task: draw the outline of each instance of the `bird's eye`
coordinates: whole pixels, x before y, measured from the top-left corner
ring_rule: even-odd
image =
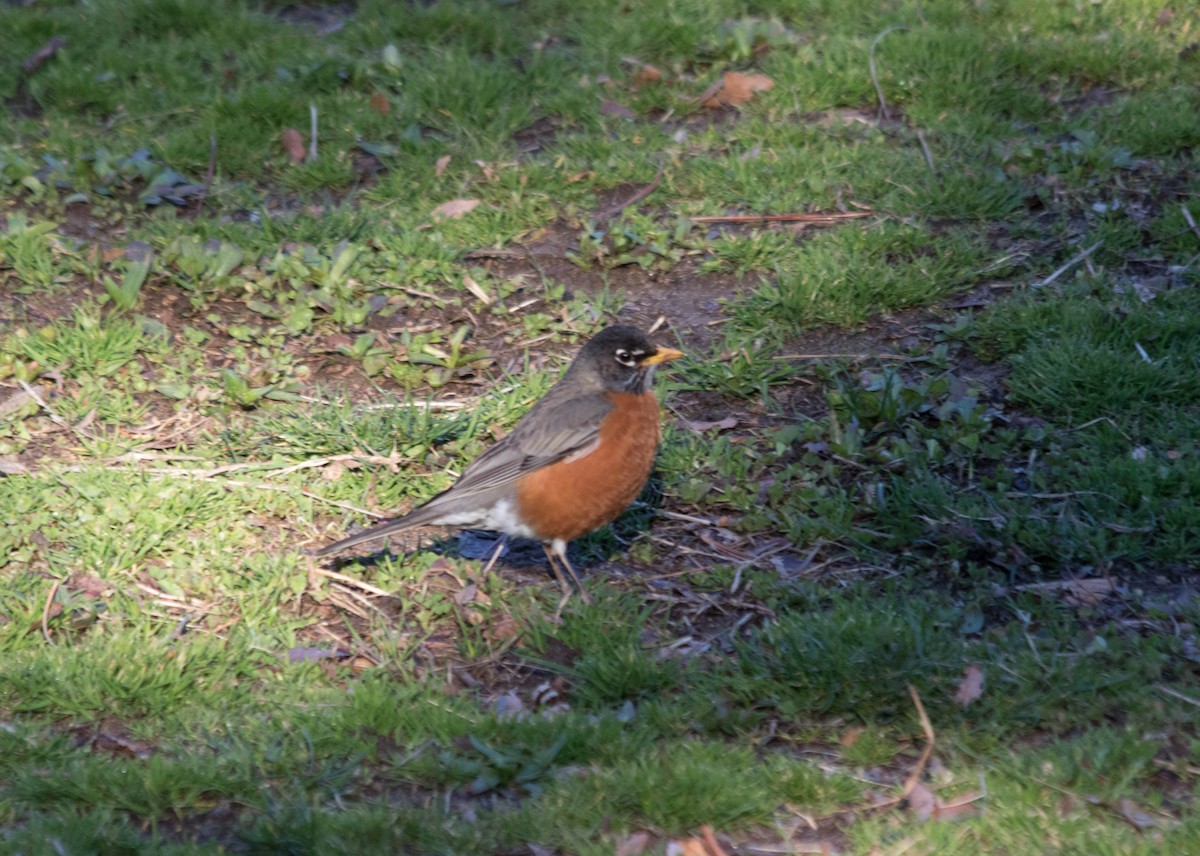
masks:
[[[615,354],[617,361],[627,366],[635,366],[636,360],[627,349],[618,349]]]

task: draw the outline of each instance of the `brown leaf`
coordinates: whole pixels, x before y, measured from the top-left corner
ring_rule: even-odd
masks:
[[[599,109],[600,115],[626,119],[634,119],[636,114],[629,108],[617,102],[606,99],[601,104]]]
[[[638,831],[630,836],[618,846],[615,852],[615,856],[639,856],[646,850],[650,843],[650,834],[644,831]]]
[[[493,623],[487,635],[491,641],[496,642],[506,639],[521,636],[521,627],[519,623],[510,616],[504,616]]]
[[[718,421],[688,420],[684,420],[684,424],[691,430],[696,433],[703,433],[712,429],[726,430],[734,428],[738,424],[738,420],[731,416]]]
[[[845,730],[839,739],[840,745],[849,748],[856,744],[861,737],[865,730],[862,726],[851,726]]]
[[[451,161],[452,157],[451,155],[445,155],[437,159],[435,166],[435,177],[439,177],[443,175],[446,169]]]
[[[0,474],[7,475],[27,475],[30,471],[24,464],[12,457],[0,457]],[[28,401],[34,400],[29,397]]]
[[[431,215],[436,218],[455,219],[460,218],[473,210],[480,204],[480,200],[474,199],[455,199],[443,203],[434,208]]]
[[[728,856],[727,851],[717,842],[710,825],[705,824],[701,826],[701,836],[670,841],[666,851],[670,856]]]
[[[954,696],[954,700],[961,706],[966,707],[981,697],[984,685],[984,678],[983,673],[979,666],[973,664],[967,666],[964,670],[964,675]]]
[[[383,115],[389,114],[391,110],[391,105],[389,99],[381,92],[376,91],[370,96],[370,106],[376,112]]]
[[[302,135],[298,130],[291,128],[285,128],[281,133],[281,142],[285,151],[289,158],[294,163],[300,163],[306,158],[306,147]]]
[[[108,583],[95,575],[79,573],[71,577],[66,584],[69,591],[90,597],[97,598],[102,597],[111,592],[114,588]]]
[[[438,557],[429,567],[426,573],[430,575],[445,573],[454,576],[455,565],[452,561],[444,557]]]
[[[457,605],[463,606],[474,601],[478,592],[478,586],[472,583],[465,586],[454,595],[454,600]]]
[[[632,81],[635,86],[640,87],[655,84],[661,81],[663,75],[660,70],[650,65],[643,64],[634,75]]]
[[[1063,593],[1063,602],[1070,606],[1100,604],[1116,587],[1114,580],[1105,576],[1085,579],[1073,579],[1024,584],[1016,587],[1020,591],[1039,591],[1044,592],[1059,591]]]
[[[745,74],[729,70],[724,75],[719,85],[714,85],[701,96],[701,102],[705,107],[714,108],[725,106],[738,106],[750,100],[756,93],[766,91],[774,87],[774,81],[766,75],[756,74]]]
[[[26,406],[35,402],[35,398],[23,390],[16,390],[6,398],[0,401],[0,419],[3,419],[26,408]],[[10,470],[0,470],[0,471],[12,474]]]

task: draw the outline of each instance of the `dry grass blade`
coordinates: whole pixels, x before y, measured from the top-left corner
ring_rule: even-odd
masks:
[[[919,720],[926,739],[926,744],[921,753],[915,766],[906,780],[903,790],[904,797],[909,796],[918,785],[933,752],[936,742],[935,733],[917,690],[913,685],[909,684],[908,689],[918,714]]]
[[[875,212],[869,211],[860,212],[846,212],[823,214],[795,213],[791,214],[729,215],[706,215],[688,217],[689,221],[699,223],[741,223],[774,222],[830,223],[853,219],[858,219],[875,216]]]
[[[51,609],[58,591],[62,584],[62,579],[55,579],[45,601],[41,618],[41,631],[47,642],[52,645],[56,644],[52,638],[49,631],[49,621]]]

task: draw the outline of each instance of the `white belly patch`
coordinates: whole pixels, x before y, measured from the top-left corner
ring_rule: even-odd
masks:
[[[520,521],[517,515],[515,505],[511,500],[501,500],[490,508],[445,514],[434,521],[436,525],[445,525],[475,528],[504,533],[517,537],[532,538],[536,537],[531,529]]]

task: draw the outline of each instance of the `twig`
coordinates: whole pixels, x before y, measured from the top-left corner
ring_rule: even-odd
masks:
[[[879,84],[875,59],[875,52],[878,45],[883,38],[894,31],[907,30],[907,26],[899,25],[893,25],[880,32],[875,38],[870,46],[868,62],[870,77],[876,92],[879,105],[879,119],[889,119],[887,104],[880,84]]]
[[[1192,705],[1196,707],[1200,707],[1200,700],[1182,693],[1160,684],[1155,686],[1159,691],[1167,695]]]
[[[933,752],[936,741],[933,728],[916,689],[913,685],[909,684],[908,689],[917,711],[926,739],[926,744],[919,757],[916,765],[906,780],[903,791],[906,797],[911,794],[917,785]]]
[[[55,579],[44,604],[41,620],[41,628],[43,636],[50,645],[56,645],[49,632],[48,624],[50,615],[49,615],[53,602],[62,583],[62,579]]]
[[[1061,266],[1042,281],[1034,286],[1037,287],[1044,287],[1051,284],[1063,274],[1072,268],[1083,262],[1097,249],[1105,242],[1101,240],[1082,251],[1076,256]]]
[[[929,145],[922,130],[917,130],[917,137],[920,144],[927,163],[931,171],[936,175],[937,171]]]
[[[664,162],[660,157],[656,175],[652,182],[640,189],[627,199],[618,205],[602,211],[596,215],[596,221],[606,220],[621,213],[627,208],[635,204],[649,195],[661,184],[664,168]]]
[[[384,597],[392,597],[393,594],[364,581],[340,573],[319,568],[314,568],[311,572],[315,575],[321,576],[344,583],[344,584],[356,587],[373,594]]]
[[[863,218],[873,216],[875,212],[871,211],[845,212],[826,214],[813,214],[801,213],[769,215],[765,214],[755,215],[735,215],[693,216],[688,218],[690,222],[701,223],[744,223],[767,222],[803,222],[812,223],[837,222],[842,220]]]
[[[61,416],[51,408],[48,404],[31,385],[21,378],[16,378],[18,383],[26,393],[32,398],[54,423],[78,436],[86,438],[86,435],[76,429]]]
[[[160,467],[145,468],[141,471],[151,475],[180,476],[207,479],[233,472],[244,471],[275,471],[268,474],[272,477],[289,474],[296,471],[348,461],[394,466],[402,461],[394,456],[351,454],[342,454],[309,459],[290,465],[252,462],[234,463],[208,469],[195,469]],[[160,458],[142,453],[129,453],[103,462],[108,466],[140,460],[154,460]],[[200,460],[191,456],[166,456],[166,460]],[[77,472],[87,468],[80,466],[69,466],[62,469],[68,472]]]
[[[1179,764],[1163,759],[1156,758],[1151,760],[1157,767],[1177,773],[1182,770],[1193,776],[1200,776],[1200,767],[1184,764]]]
[[[1185,204],[1180,206],[1182,215],[1190,228],[1197,237],[1200,237],[1200,230],[1190,211]]]
[[[704,525],[714,525],[716,521],[706,518],[702,518],[660,509],[657,513],[660,516],[677,521],[694,523]]]
[[[58,34],[50,38],[45,44],[23,61],[20,69],[23,75],[30,76],[35,72],[67,44],[66,39]]]

